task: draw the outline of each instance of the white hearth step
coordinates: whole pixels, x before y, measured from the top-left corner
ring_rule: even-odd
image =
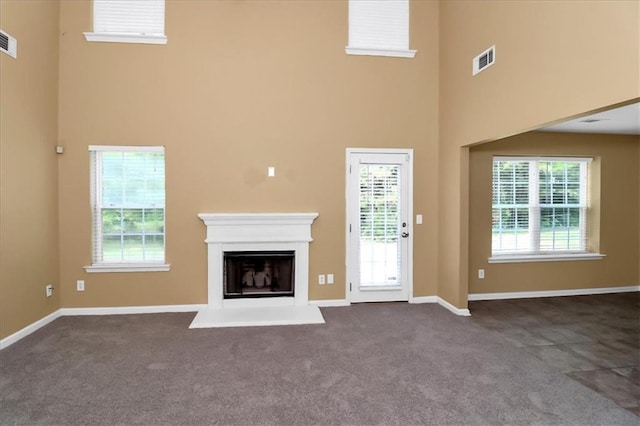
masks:
[[[280,306],[258,307],[235,307],[231,308],[227,307],[218,309],[206,309],[199,311],[191,324],[189,328],[208,328],[231,327],[262,326],[289,325],[314,324],[324,324],[325,322],[320,309],[316,306]]]

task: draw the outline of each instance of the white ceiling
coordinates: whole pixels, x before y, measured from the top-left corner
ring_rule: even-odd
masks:
[[[636,103],[605,111],[600,112],[539,129],[540,131],[559,132],[588,133],[619,134],[640,135],[640,103]]]

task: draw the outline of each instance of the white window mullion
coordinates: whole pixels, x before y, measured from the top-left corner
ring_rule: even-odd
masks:
[[[586,220],[588,204],[588,195],[587,186],[586,182],[588,182],[587,170],[587,163],[583,162],[580,166],[580,181],[585,183],[580,187],[580,212],[579,216],[580,226],[580,250],[586,251],[587,247],[587,231]]]
[[[541,216],[539,194],[539,165],[537,161],[531,161],[529,164],[529,223],[530,251],[536,253],[540,252],[540,222]]]
[[[125,231],[124,230],[125,223],[124,222],[124,209],[125,208],[121,207],[119,208],[120,214],[120,233],[119,237],[120,247],[120,258],[123,259],[125,258],[124,235]]]

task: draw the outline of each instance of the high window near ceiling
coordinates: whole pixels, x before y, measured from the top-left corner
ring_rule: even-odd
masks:
[[[492,256],[489,262],[533,260],[552,260],[602,257],[589,251],[588,203],[589,185],[588,174],[591,158],[551,157],[494,157],[493,162],[492,241]]]
[[[357,55],[384,56],[414,58],[416,51],[409,49],[409,0],[349,0],[349,26],[348,45],[346,49],[346,54]]]
[[[90,146],[91,172],[91,190],[93,257],[92,265],[85,268],[89,272],[165,271],[170,268],[165,263],[165,171],[164,148],[153,146]]]
[[[167,44],[167,39],[165,32],[165,0],[93,0],[93,32],[84,32],[85,37],[88,41],[103,42],[135,43],[150,44]]]

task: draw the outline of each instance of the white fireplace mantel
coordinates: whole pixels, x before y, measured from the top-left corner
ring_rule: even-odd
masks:
[[[311,232],[311,225],[319,213],[239,213],[235,214],[223,213],[202,213],[197,216],[207,225],[207,236],[205,242],[209,244],[214,243],[239,243],[246,242],[250,243],[279,242],[304,242],[308,243],[312,241]]]
[[[191,327],[219,326],[211,324],[220,318],[224,311],[235,310],[231,315],[238,319],[238,308],[253,309],[246,314],[251,318],[260,308],[265,312],[287,314],[286,307],[294,308],[298,311],[290,311],[291,320],[283,319],[252,322],[235,321],[230,325],[264,325],[324,322],[317,307],[311,307],[308,302],[309,272],[309,243],[313,240],[311,234],[311,224],[318,217],[318,213],[201,213],[197,215],[206,225],[206,242],[208,249],[208,312],[199,314]],[[224,253],[236,251],[294,251],[294,297],[275,297],[252,299],[223,299],[223,275]],[[312,314],[313,320],[306,322],[301,320],[305,308]],[[198,322],[210,325],[197,325]]]

